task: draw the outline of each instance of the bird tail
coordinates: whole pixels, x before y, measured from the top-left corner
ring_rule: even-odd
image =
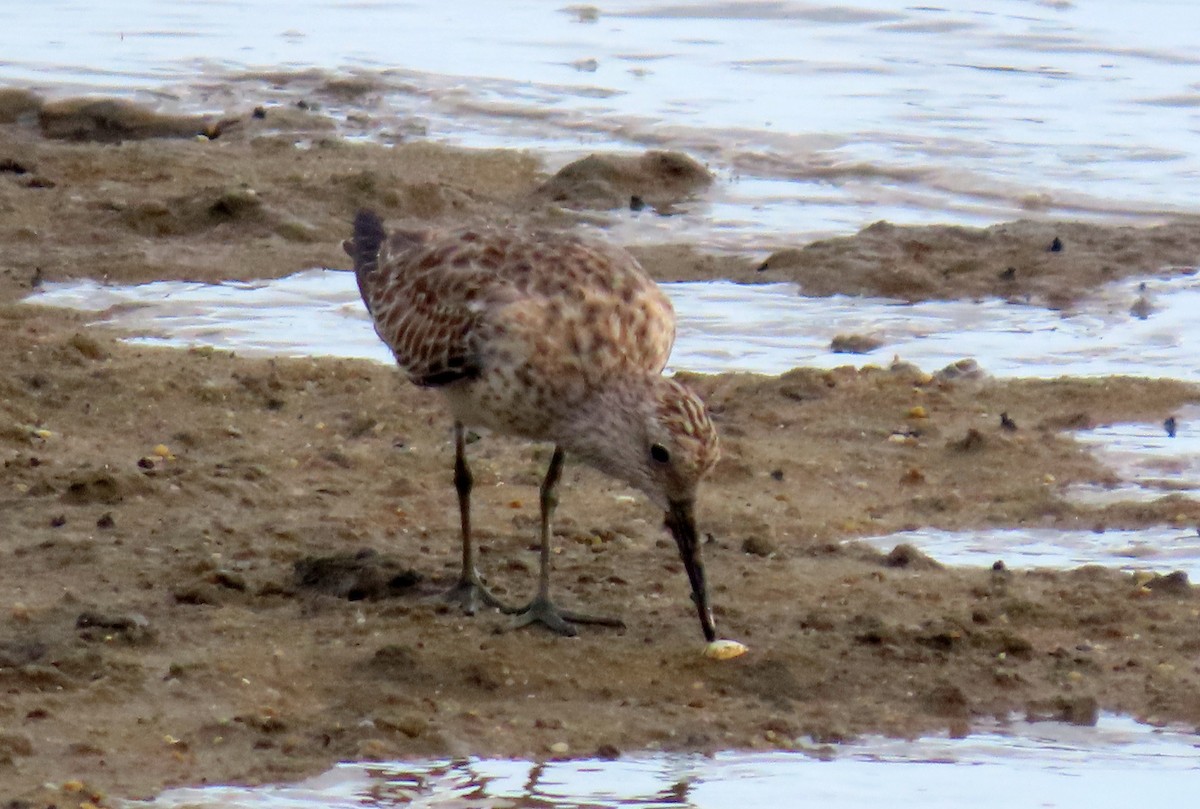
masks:
[[[363,209],[355,215],[353,237],[343,242],[343,249],[353,259],[356,278],[361,297],[370,311],[371,307],[369,292],[372,274],[377,270],[380,249],[387,235],[380,218],[374,211]]]

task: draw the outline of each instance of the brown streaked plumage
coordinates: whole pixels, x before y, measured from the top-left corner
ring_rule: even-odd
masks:
[[[572,623],[621,623],[559,610],[548,597],[550,527],[564,455],[570,451],[599,469],[638,488],[667,511],[666,522],[678,542],[706,639],[715,639],[692,510],[698,483],[719,458],[717,436],[702,402],[682,384],[661,375],[675,338],[675,317],[669,300],[627,252],[599,241],[562,233],[493,228],[465,229],[452,232],[396,231],[388,235],[376,214],[363,211],[355,219],[354,237],[343,245],[354,261],[359,288],[379,335],[413,383],[442,391],[455,420],[456,448],[455,478],[463,532],[463,572],[452,594],[471,613],[481,604],[501,607],[477,578],[471,537],[469,496],[472,483],[465,457],[464,427],[476,425],[556,446],[541,492],[541,572],[537,598],[518,612],[520,624],[538,621],[563,634],[575,634]]]

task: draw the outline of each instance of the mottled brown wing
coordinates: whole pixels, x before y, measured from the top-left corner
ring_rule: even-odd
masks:
[[[562,233],[534,233],[511,244],[497,272],[514,288],[517,300],[500,313],[530,344],[529,360],[550,374],[556,364],[574,377],[596,385],[613,373],[624,374],[633,369],[658,374],[667,362],[675,336],[674,312],[668,299],[627,251],[599,241]]]
[[[477,376],[480,369],[472,338],[480,314],[473,305],[481,279],[469,266],[455,266],[445,260],[450,243],[431,232],[399,231],[386,236],[377,217],[367,211],[356,218],[354,238],[344,246],[354,260],[359,289],[379,337],[391,349],[399,365],[416,385],[438,386]]]
[[[674,321],[669,302],[653,282],[649,281],[628,253],[608,245],[563,234],[496,229],[460,231],[435,237],[428,234],[397,233],[381,241],[375,265],[346,248],[367,271],[358,282],[380,338],[391,348],[399,364],[416,384],[434,386],[479,376],[488,365],[539,366],[543,373],[554,373],[557,366],[585,381],[599,380],[611,372],[634,367],[657,373],[665,364],[674,336]],[[363,240],[368,246],[375,230],[364,227]]]

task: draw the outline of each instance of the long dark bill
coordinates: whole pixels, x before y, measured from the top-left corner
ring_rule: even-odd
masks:
[[[717,639],[715,625],[709,603],[701,551],[697,538],[693,501],[672,501],[666,515],[665,522],[675,539],[692,588],[692,599],[696,606],[704,635],[708,643]]]

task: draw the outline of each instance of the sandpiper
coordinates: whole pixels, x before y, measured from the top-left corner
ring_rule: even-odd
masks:
[[[441,391],[454,418],[455,452],[454,481],[458,496],[462,535],[462,570],[458,584],[447,594],[469,613],[485,605],[516,614],[517,626],[538,622],[559,633],[574,636],[577,622],[622,626],[620,620],[560,610],[549,596],[551,526],[565,454],[569,451],[596,468],[639,489],[662,508],[681,555],[706,641],[716,640],[694,515],[697,485],[719,458],[717,435],[701,400],[682,384],[662,374],[676,335],[673,305],[628,252],[603,242],[571,234],[507,228],[472,228],[450,232],[399,230],[387,233],[378,215],[364,210],[355,217],[353,237],[342,246],[353,259],[358,286],[378,334],[413,383]],[[508,609],[483,586],[476,568],[470,516],[472,477],[465,455],[466,428],[479,427],[555,445],[540,491],[540,571],[537,595],[524,608]]]

